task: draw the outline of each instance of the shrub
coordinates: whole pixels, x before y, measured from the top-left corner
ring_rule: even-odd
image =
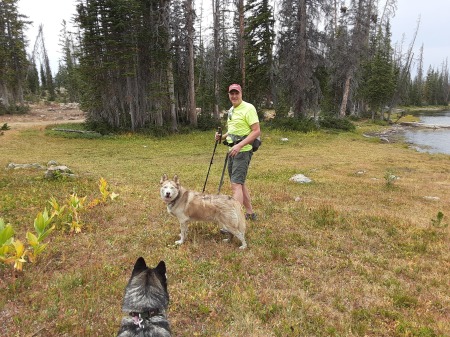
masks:
[[[324,116],[319,119],[319,125],[321,128],[338,130],[349,131],[353,131],[356,129],[354,124],[347,118],[340,118],[333,116]]]
[[[30,107],[25,105],[11,105],[7,106],[3,104],[0,101],[0,115],[11,114],[25,114],[29,112],[30,111]]]
[[[288,130],[304,132],[305,133],[318,130],[317,126],[312,118],[302,118],[280,117],[275,117],[275,118],[267,122],[266,127],[274,129],[279,129],[285,131],[290,131]]]
[[[210,114],[208,113],[202,113],[198,115],[197,124],[198,122],[198,129],[202,131],[206,131],[216,129],[218,125],[220,122]]]

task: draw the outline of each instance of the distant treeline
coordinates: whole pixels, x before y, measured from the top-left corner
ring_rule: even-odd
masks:
[[[412,52],[414,41],[404,50],[392,47],[390,19],[395,14],[396,0],[387,0],[381,8],[376,0],[351,1],[348,7],[331,0],[281,0],[276,13],[267,0],[239,0],[235,2],[212,1],[212,14],[195,13],[193,1],[143,0],[79,0],[73,17],[76,31],[68,31],[66,22],[62,23],[60,35],[62,56],[57,74],[52,76],[42,26],[34,43],[31,56],[26,54],[24,32],[29,22],[17,9],[17,0],[0,2],[0,113],[11,112],[26,101],[42,100],[79,101],[93,124],[119,129],[132,130],[159,127],[174,131],[183,125],[198,127],[202,118],[217,120],[221,111],[230,106],[225,89],[231,83],[241,83],[244,89],[244,99],[254,104],[259,109],[274,109],[278,118],[289,114],[298,119],[314,116],[331,117],[336,120],[349,116],[379,118],[388,118],[392,108],[398,105],[447,105],[449,100],[449,74],[447,62],[443,61],[442,68],[424,70],[422,61],[423,47],[414,64]]]

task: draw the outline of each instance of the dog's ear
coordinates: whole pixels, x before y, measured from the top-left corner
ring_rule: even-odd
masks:
[[[173,180],[177,185],[181,185],[180,184],[179,180],[178,175],[174,175]]]
[[[147,266],[145,261],[143,257],[139,257],[136,262],[134,266],[132,274],[135,274],[147,269]]]
[[[161,260],[154,270],[159,276],[157,277],[160,279],[161,283],[166,291],[167,293],[167,279],[165,262]]]
[[[160,261],[158,265],[156,266],[155,270],[160,274],[165,277],[166,273],[166,266],[164,261]]]
[[[161,184],[165,181],[169,179],[168,178],[167,174],[163,174],[162,178],[161,176],[160,184]]]

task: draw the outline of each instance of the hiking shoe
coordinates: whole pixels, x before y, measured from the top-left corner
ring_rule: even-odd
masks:
[[[254,221],[257,220],[257,214],[255,213],[250,213],[252,214],[247,213],[245,214],[245,218],[246,220],[250,220]]]

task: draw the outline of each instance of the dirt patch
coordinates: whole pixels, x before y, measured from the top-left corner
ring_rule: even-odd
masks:
[[[44,129],[46,126],[54,124],[81,123],[85,121],[86,115],[81,109],[80,111],[78,104],[74,103],[68,104],[36,105],[30,105],[30,112],[25,114],[0,115],[0,128],[5,124],[11,129],[3,132],[3,136],[12,134],[17,130],[28,128],[37,128]]]

